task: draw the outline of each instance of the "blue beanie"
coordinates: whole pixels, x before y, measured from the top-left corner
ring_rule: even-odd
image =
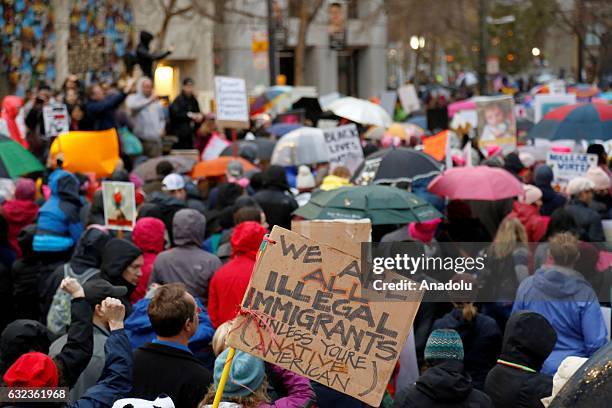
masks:
[[[265,375],[265,366],[262,360],[242,351],[236,350],[231,366],[230,373],[223,392],[223,397],[244,397],[250,395],[262,385]],[[214,383],[216,389],[218,386],[229,351],[229,347],[216,358],[214,366]]]
[[[462,341],[459,335],[455,330],[447,329],[439,329],[433,331],[428,338],[424,352],[424,357],[426,361],[445,360],[458,360],[463,361],[464,355],[464,351]]]

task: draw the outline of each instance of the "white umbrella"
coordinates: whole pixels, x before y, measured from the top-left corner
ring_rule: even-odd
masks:
[[[327,106],[327,110],[331,111],[336,115],[364,125],[374,125],[386,128],[391,124],[392,120],[386,111],[380,106],[369,101],[352,97],[343,97],[334,101]]]
[[[271,164],[283,166],[295,166],[329,162],[329,153],[323,132],[321,129],[310,127],[302,127],[288,133],[280,138],[274,148],[271,159]]]

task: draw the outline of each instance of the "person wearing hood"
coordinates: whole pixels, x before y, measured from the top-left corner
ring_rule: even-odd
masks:
[[[487,376],[485,384],[485,391],[491,398],[496,408],[527,408],[542,407],[540,400],[550,395],[552,388],[552,377],[540,372],[542,365],[549,355],[558,339],[554,329],[545,317],[537,313],[524,311],[515,314],[508,320],[501,353],[496,365]]]
[[[473,388],[470,376],[464,372],[464,351],[461,338],[455,330],[439,329],[433,331],[429,337],[425,350],[425,360],[428,367],[415,383],[400,392],[393,402],[393,408],[422,408],[439,407],[492,408],[493,406],[489,397],[484,393]]]
[[[102,256],[105,246],[111,237],[105,230],[97,227],[89,227],[84,233],[79,241],[71,258],[70,261],[57,267],[50,275],[45,277],[41,276],[39,286],[40,299],[42,303],[41,307],[42,315],[46,317],[52,302],[53,298],[62,279],[67,276],[75,277],[82,285],[87,280],[99,274],[102,261]]]
[[[126,100],[126,106],[130,111],[134,124],[133,133],[141,140],[143,147],[143,154],[151,158],[160,156],[162,152],[162,137],[165,132],[165,117],[163,108],[158,98],[153,92],[153,81],[148,77],[141,77],[137,83],[136,88],[136,93],[129,95]]]
[[[9,225],[8,240],[18,259],[22,254],[17,239],[20,232],[24,227],[35,222],[38,215],[39,207],[35,204],[36,187],[35,182],[29,179],[22,178],[17,180],[15,192],[13,200],[8,200],[3,203],[0,211],[3,215]]]
[[[505,156],[504,160],[504,164],[503,168],[509,172],[522,182],[521,176],[523,171],[524,171],[525,167],[520,159],[519,153],[512,152]]]
[[[153,65],[155,62],[164,58],[171,54],[172,50],[153,52],[150,51],[150,45],[154,37],[152,34],[144,30],[140,32],[140,41],[136,49],[136,58],[135,63],[137,63],[142,71],[144,76],[151,78],[153,77]]]
[[[298,173],[296,179],[296,188],[298,192],[295,198],[297,203],[300,207],[306,204],[310,199],[312,194],[312,190],[316,187],[315,180],[309,167],[304,165],[300,165],[298,169]]]
[[[48,252],[69,254],[78,241],[83,231],[83,225],[80,219],[80,211],[82,204],[79,193],[80,189],[79,181],[73,174],[61,169],[57,169],[49,177],[50,196],[40,209],[37,224],[37,232],[34,238],[33,247],[36,252]]]
[[[324,177],[320,186],[320,190],[327,191],[342,187],[349,186],[351,185],[350,180],[349,181],[351,175],[349,169],[343,166],[339,166],[333,169],[331,174]]]
[[[571,180],[567,185],[566,190],[571,199],[565,209],[574,217],[579,229],[579,238],[583,241],[597,243],[603,243],[606,241],[600,216],[596,211],[589,207],[593,200],[595,184],[587,178],[583,177],[578,177]]]
[[[253,196],[253,197],[262,208],[266,216],[267,221],[271,227],[277,225],[287,229],[291,229],[291,222],[292,214],[299,206],[289,191],[289,186],[284,168],[280,166],[272,165],[266,171],[264,175],[264,187]]]
[[[130,300],[129,300],[136,287],[141,276],[141,270],[144,260],[142,251],[135,244],[123,239],[113,238],[105,245],[102,260],[100,278],[108,281],[113,285],[126,287],[127,291],[125,295],[116,297],[123,303],[126,308],[126,317],[130,314],[132,309]]]
[[[163,251],[165,242],[165,225],[161,220],[151,217],[145,217],[137,219],[132,236],[133,243],[143,252],[143,264],[141,270],[141,274],[136,287],[130,297],[131,302],[134,303],[143,298],[146,294],[150,275],[155,261],[159,253]]]
[[[512,211],[508,216],[517,218],[524,227],[527,234],[528,242],[539,242],[545,235],[550,217],[541,216],[539,210],[542,203],[541,200],[543,193],[539,188],[529,184],[523,184],[523,192],[513,204]]]
[[[540,208],[540,215],[549,216],[557,209],[564,206],[567,200],[563,195],[557,192],[552,188],[553,172],[549,166],[545,164],[542,164],[536,167],[534,175],[534,185],[539,188],[542,193],[542,205]]]
[[[464,360],[465,370],[472,379],[474,388],[483,390],[487,374],[494,365],[502,346],[502,334],[497,324],[493,318],[480,313],[473,303],[476,298],[478,289],[470,291],[453,291],[451,295],[454,307],[452,311],[434,322],[432,329],[451,329],[457,331],[461,338],[464,348]],[[458,283],[464,282],[472,284],[475,289],[477,284],[475,277],[467,273],[455,275],[451,280]]]
[[[154,264],[149,281],[149,285],[153,283],[163,284],[179,282],[184,283],[189,293],[201,300],[204,305],[208,306],[208,293],[209,283],[214,273],[221,265],[219,258],[201,249],[204,239],[206,228],[206,218],[196,210],[190,209],[182,209],[175,214],[173,221],[173,229],[174,247],[159,254]]]
[[[39,352],[44,354],[48,353],[51,342],[51,334],[45,326],[37,320],[31,319],[17,319],[12,322],[1,332],[0,339],[0,375],[4,374],[9,367],[23,354],[30,352]]]
[[[561,233],[549,238],[549,251],[554,264],[544,266],[522,282],[518,289],[512,313],[523,310],[537,312],[546,318],[554,328],[557,334],[557,341],[550,355],[543,364],[542,372],[553,375],[562,361],[567,356],[589,357],[607,342],[607,332],[596,294],[584,276],[573,268],[580,254],[578,240],[571,233]]]
[[[24,133],[17,122],[17,118],[23,105],[23,99],[17,96],[10,95],[3,98],[0,116],[0,133],[11,137],[15,141],[27,149],[28,145]]]
[[[240,224],[235,228],[231,238],[231,242],[233,251],[231,260],[217,271],[211,280],[209,294],[208,312],[214,327],[218,327],[225,322],[234,318],[239,310],[243,298],[249,283],[255,263],[256,256],[262,241],[267,231],[259,222],[248,221]]]
[[[111,285],[110,283],[102,279],[94,279],[85,283],[83,286],[85,297],[92,309],[93,341],[93,352],[90,360],[87,366],[80,375],[76,383],[70,390],[70,400],[75,401],[85,394],[89,388],[95,385],[102,373],[105,363],[105,345],[110,335],[111,328],[108,314],[105,313],[103,301],[109,297],[116,298],[124,296],[128,290],[124,287]],[[53,342],[49,348],[49,356],[54,357],[60,354],[68,339],[68,335],[64,334]]]

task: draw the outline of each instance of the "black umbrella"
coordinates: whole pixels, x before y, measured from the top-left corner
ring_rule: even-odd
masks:
[[[254,140],[242,140],[238,142],[238,156],[242,157],[242,153],[249,155],[254,154],[257,159],[264,160],[270,160],[272,155],[276,141],[265,138],[257,138]],[[231,144],[222,151],[221,156],[233,156],[233,146]]]
[[[401,147],[399,148],[389,148],[378,151],[368,156],[356,171],[351,182],[358,185],[381,184],[403,182],[412,182],[419,179],[431,177],[442,173],[443,166],[430,156],[420,151],[408,148]]]

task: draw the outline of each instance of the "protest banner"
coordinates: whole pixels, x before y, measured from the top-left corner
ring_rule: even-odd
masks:
[[[597,166],[597,156],[594,154],[572,153],[562,153],[551,151],[549,151],[546,160],[546,164],[550,166],[553,172],[553,188],[558,191],[564,188],[571,179],[584,176],[591,167]]]
[[[399,301],[371,302],[361,297],[360,259],[282,228],[275,226],[261,251],[239,312],[228,338],[229,345],[336,390],[354,397],[372,406],[379,406],[388,383],[419,306],[422,292],[416,302]]]
[[[482,97],[475,98],[478,123],[477,128],[478,132],[477,139],[479,148],[484,151],[488,145],[496,145],[502,148],[504,153],[508,153],[516,148],[516,122],[514,114],[514,102],[512,96]]]
[[[338,127],[323,129],[323,132],[329,153],[329,162],[332,169],[339,166],[345,166],[353,173],[364,159],[363,152],[360,142],[359,134],[355,123]]]
[[[399,96],[401,106],[404,111],[408,114],[412,112],[417,111],[421,108],[419,99],[415,88],[413,84],[409,84],[403,86],[399,88],[397,92]]]
[[[248,129],[249,125],[249,113],[247,93],[245,80],[241,78],[219,76],[215,76],[214,80],[215,84],[215,96],[216,118],[217,125],[221,128]]]
[[[102,181],[103,206],[105,225],[108,229],[124,230],[132,230],[134,226],[136,218],[135,193],[134,184],[130,182]]]
[[[224,149],[230,144],[227,140],[223,139],[216,134],[213,134],[209,140],[205,148],[202,153],[201,158],[203,161],[214,159],[220,156]]]
[[[49,153],[49,160],[54,166],[57,158],[61,157],[63,164],[63,169],[71,172],[90,173],[95,173],[97,177],[107,177],[114,171],[119,157],[119,146],[117,133],[115,129],[111,129],[100,131],[72,131],[61,134],[52,142]]]
[[[539,122],[548,112],[552,110],[562,106],[576,103],[576,94],[539,94],[535,95],[534,102],[534,117],[535,123]]]
[[[340,251],[345,252],[357,258],[361,258],[361,242],[371,242],[371,221],[368,219],[352,220],[339,219],[337,220],[292,220],[291,229],[295,232],[315,241],[332,246]]]
[[[46,138],[55,137],[61,133],[67,132],[70,130],[69,117],[67,109],[65,104],[51,104],[43,106],[43,117],[45,133]]]

